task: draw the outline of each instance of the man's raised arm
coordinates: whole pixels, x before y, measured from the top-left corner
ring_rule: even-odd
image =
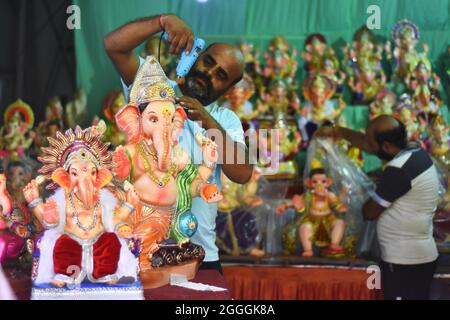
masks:
[[[191,50],[194,38],[193,32],[185,22],[175,15],[160,15],[156,16],[143,18],[126,24],[106,35],[103,40],[105,49],[112,62],[126,85],[130,85],[133,81],[139,67],[139,59],[133,54],[133,50],[155,33],[166,31],[169,35],[168,42],[170,46],[169,53],[178,55],[184,48],[188,52]]]

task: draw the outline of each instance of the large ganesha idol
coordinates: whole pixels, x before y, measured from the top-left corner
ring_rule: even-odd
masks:
[[[130,93],[129,104],[122,108],[116,116],[117,125],[127,134],[129,144],[117,148],[115,152],[116,176],[119,180],[127,180],[132,183],[139,197],[139,203],[131,218],[131,224],[134,230],[134,236],[141,241],[140,264],[141,271],[148,271],[148,275],[155,274],[155,267],[169,266],[200,263],[203,258],[204,252],[202,248],[189,242],[189,238],[194,234],[197,228],[197,220],[190,210],[193,197],[201,197],[208,203],[221,200],[221,195],[216,185],[206,183],[213,171],[218,158],[217,146],[214,142],[200,134],[196,135],[196,141],[201,147],[203,157],[201,166],[191,163],[190,158],[177,142],[186,117],[183,108],[175,106],[175,94],[158,62],[153,56],[149,56],[139,70]]]
[[[49,147],[42,148],[42,154],[39,160],[43,165],[38,171],[43,174],[24,187],[24,196],[29,208],[46,230],[36,242],[33,254],[33,299],[89,298],[102,299],[106,293],[109,298],[121,298],[142,299],[142,291],[137,276],[137,262],[129,247],[134,241],[125,239],[130,237],[128,217],[135,209],[137,198],[133,189],[128,192],[125,201],[119,201],[107,187],[112,179],[112,155],[108,150],[109,144],[101,142],[101,135],[90,129],[83,130],[79,126],[75,130],[69,129],[65,133],[57,132],[56,137],[49,137]],[[44,201],[40,196],[39,185],[49,179],[48,189],[55,192]],[[87,288],[85,282],[91,283]]]

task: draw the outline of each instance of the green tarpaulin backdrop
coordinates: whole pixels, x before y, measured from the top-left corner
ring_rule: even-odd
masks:
[[[369,16],[367,9],[369,5],[378,5],[381,10],[381,30],[373,30],[382,39],[390,38],[390,31],[396,21],[406,18],[416,23],[419,27],[422,40],[430,45],[430,57],[434,63],[450,42],[450,0],[288,0],[210,0],[205,3],[195,0],[74,0],[74,4],[79,5],[81,10],[81,29],[75,32],[77,68],[77,84],[88,92],[90,114],[99,112],[103,98],[110,90],[120,87],[117,75],[103,48],[102,39],[105,34],[123,24],[137,18],[164,13],[174,13],[180,16],[192,27],[195,34],[203,38],[209,43],[215,41],[237,42],[244,39],[264,49],[272,36],[282,34],[295,46],[301,50],[306,36],[314,32],[319,32],[325,35],[330,43],[338,50],[346,41],[351,41],[354,31],[366,22]]]

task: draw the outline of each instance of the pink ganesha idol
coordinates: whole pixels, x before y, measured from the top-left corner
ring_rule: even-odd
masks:
[[[193,197],[202,197],[207,203],[219,201],[223,198],[216,185],[207,182],[214,170],[218,159],[217,144],[200,134],[195,135],[196,142],[200,145],[202,153],[202,165],[191,164],[190,158],[178,143],[178,137],[181,132],[186,116],[183,108],[175,106],[175,93],[157,60],[153,56],[149,56],[139,70],[130,93],[129,103],[116,114],[117,125],[127,134],[128,141],[127,145],[118,147],[113,158],[116,165],[115,175],[118,180],[127,180],[134,186],[139,198],[139,205],[130,218],[135,237],[141,241],[140,266],[141,272],[173,262],[162,262],[154,254],[165,250],[168,239],[176,242],[181,250],[189,243],[189,239],[197,229],[197,219],[190,211]]]
[[[0,265],[7,260],[11,260],[19,257],[25,244],[25,239],[30,236],[30,233],[28,227],[20,221],[15,218],[13,214],[14,208],[13,202],[6,188],[6,177],[1,167],[0,170]]]

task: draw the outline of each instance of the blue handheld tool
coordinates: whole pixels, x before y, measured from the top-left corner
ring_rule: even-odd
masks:
[[[205,41],[200,38],[195,38],[194,41],[193,46],[188,56],[184,50],[182,51],[176,70],[177,78],[182,78],[187,75],[187,74],[196,61],[200,54],[204,49],[205,45]],[[168,42],[168,33],[164,32],[163,38]]]

